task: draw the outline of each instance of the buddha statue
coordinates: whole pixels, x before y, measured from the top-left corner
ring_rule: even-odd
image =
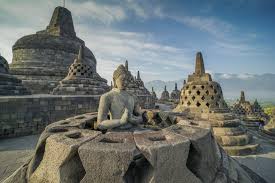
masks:
[[[124,65],[119,65],[119,67],[114,71],[113,76],[113,89],[106,93],[101,96],[98,111],[98,116],[97,121],[96,128],[100,130],[117,129],[129,129],[139,125],[143,122],[143,119],[141,113],[140,107],[137,101],[137,98],[126,90],[128,83],[127,70]],[[109,119],[108,117],[109,114]]]

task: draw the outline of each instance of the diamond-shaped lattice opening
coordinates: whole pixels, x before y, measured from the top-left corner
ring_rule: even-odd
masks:
[[[203,85],[200,87],[203,89],[206,87]]]
[[[210,105],[209,102],[208,104],[207,102],[206,105],[209,109]]]
[[[218,108],[219,105],[216,101],[216,105]]]
[[[196,95],[200,95],[201,92],[199,90],[196,92],[198,94]]]
[[[214,100],[214,96],[212,96],[211,99]]]
[[[81,64],[77,64],[77,66],[81,66]]]
[[[77,69],[77,72],[80,72],[80,69]]]
[[[206,94],[209,95],[209,91],[207,89]]]
[[[217,90],[215,88],[214,91],[215,95],[217,92]]]
[[[73,75],[76,75],[76,72],[73,72]]]
[[[193,102],[194,101],[196,97],[194,95],[192,98]]]
[[[209,86],[213,89],[215,87],[212,85]]]
[[[221,99],[221,97],[222,96],[218,95],[218,99]]]
[[[78,66],[74,66],[74,69],[78,68],[76,67]]]
[[[81,73],[81,75],[84,75],[84,73]]]
[[[201,105],[198,101],[196,104],[197,107],[200,107]]]
[[[188,100],[187,105],[190,106],[191,104],[190,100],[189,102]]]
[[[196,89],[196,86],[193,86],[192,89]]]
[[[192,93],[190,89],[188,92],[190,95]]]
[[[152,179],[154,170],[153,169],[153,168],[149,161],[146,159],[144,155],[140,154],[139,154],[134,157],[127,170],[123,177],[124,182],[131,183],[148,182]]]
[[[187,97],[187,96],[185,96],[184,98],[186,101]]]
[[[189,86],[186,86],[186,89],[189,89]]]
[[[203,100],[205,100],[205,97],[203,96],[200,98]]]

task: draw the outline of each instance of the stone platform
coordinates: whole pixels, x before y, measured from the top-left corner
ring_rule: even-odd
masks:
[[[152,182],[165,183],[169,182],[173,183],[184,182],[215,182],[219,183],[228,182],[253,183],[266,182],[250,170],[242,168],[236,161],[228,156],[219,146],[214,139],[211,133],[211,128],[203,122],[195,121],[181,121],[177,124],[161,130],[155,131],[144,129],[120,132],[111,131],[104,134],[99,131],[92,130],[93,125],[97,119],[97,113],[90,113],[62,120],[49,125],[41,135],[35,150],[35,154],[30,161],[25,164],[4,181],[4,183],[19,183],[33,182],[37,183],[48,182],[62,182],[66,183],[75,182],[96,182],[100,183],[109,182]]]

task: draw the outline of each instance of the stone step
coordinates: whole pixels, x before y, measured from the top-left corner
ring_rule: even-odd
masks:
[[[216,136],[236,136],[245,134],[247,132],[240,126],[238,127],[215,127],[211,128],[213,129],[213,134]]]
[[[222,147],[227,153],[228,154],[231,156],[241,156],[255,154],[259,151],[260,147],[260,145],[258,144],[247,144],[249,145],[241,146],[224,146]]]
[[[248,134],[242,134],[244,135],[232,136],[217,136],[215,137],[219,144],[223,146],[243,146],[249,144],[251,142],[252,136]]]

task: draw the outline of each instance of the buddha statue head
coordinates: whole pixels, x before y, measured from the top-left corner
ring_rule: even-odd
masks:
[[[114,88],[120,89],[121,90],[125,90],[127,88],[128,84],[128,78],[127,71],[124,65],[119,65],[117,69],[114,71],[113,76],[113,80]]]

